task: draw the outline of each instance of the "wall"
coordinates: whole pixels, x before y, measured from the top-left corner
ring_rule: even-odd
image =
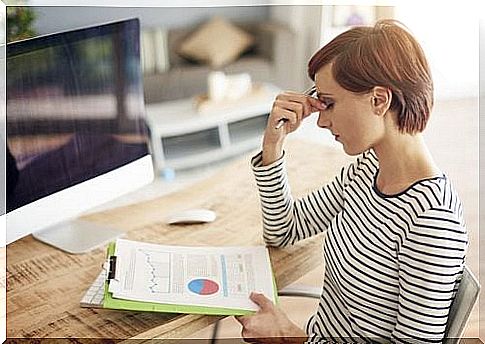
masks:
[[[161,26],[170,27],[180,27],[202,22],[214,15],[218,15],[236,21],[260,21],[269,18],[269,8],[265,6],[259,6],[257,7],[211,7],[189,8],[167,8],[159,7],[155,8],[145,7],[140,8],[118,7],[35,7],[37,14],[37,18],[35,28],[39,34],[45,34],[79,27],[92,25],[126,18],[139,17],[142,27]]]
[[[320,39],[322,6],[272,6],[270,12],[271,19],[287,24],[292,29],[296,36],[295,42],[295,46],[291,47],[295,52],[295,61],[294,65],[289,67],[287,72],[288,84],[293,91],[303,91],[311,85],[311,81],[307,75],[307,64],[309,59],[318,48]]]
[[[480,18],[479,31],[479,54],[480,58],[479,63],[480,70],[479,77],[480,92],[479,107],[479,114],[480,118],[479,123],[479,135],[480,139],[479,144],[479,196],[479,222],[480,226],[479,241],[479,247],[485,247],[485,230],[483,225],[485,222],[485,202],[484,198],[485,192],[485,159],[482,158],[485,156],[485,143],[483,139],[485,136],[485,122],[483,119],[485,116],[485,16],[482,11],[482,17]],[[485,339],[485,326],[482,325],[485,323],[485,298],[482,291],[479,302],[479,320],[480,324],[479,337],[483,342]],[[485,285],[485,257],[485,250],[481,249],[479,252],[480,263],[479,278],[482,286],[482,290]]]
[[[311,56],[321,47],[337,34],[331,30],[331,10],[333,6],[327,5],[322,6],[318,5],[285,5],[283,6],[273,6],[270,10],[270,17],[275,20],[285,23],[294,31],[297,36],[295,49],[296,53],[296,59],[295,64],[288,72],[288,76],[292,81],[291,87],[295,90],[304,90],[312,83],[307,75],[307,64]],[[378,6],[376,14],[377,18],[393,17],[393,7]]]
[[[478,97],[478,34],[477,16],[476,9],[472,6],[458,6],[454,4],[440,3],[438,7],[435,2],[423,2],[418,7],[414,4],[400,3],[396,8],[396,18],[404,23],[412,32],[421,44],[427,56],[431,69],[435,86],[435,99],[447,99],[469,97]]]

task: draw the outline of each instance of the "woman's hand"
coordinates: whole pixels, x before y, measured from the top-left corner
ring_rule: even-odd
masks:
[[[249,298],[260,307],[259,311],[253,315],[235,317],[238,322],[243,326],[241,334],[244,339],[251,342],[266,343],[303,343],[307,338],[306,333],[296,325],[278,308],[267,298],[262,294],[252,292]]]
[[[314,112],[325,110],[326,106],[319,100],[310,96],[304,94],[287,91],[278,95],[275,100],[268,120],[264,135],[263,144],[263,165],[267,165],[275,161],[281,157],[284,139],[286,135],[296,130],[304,119]],[[281,128],[276,129],[278,123],[282,118],[287,120]]]

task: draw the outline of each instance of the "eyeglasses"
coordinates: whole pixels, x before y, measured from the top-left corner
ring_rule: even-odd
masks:
[[[309,96],[313,97],[315,96],[317,92],[316,87],[317,86],[313,85],[311,87],[306,90],[303,94]]]

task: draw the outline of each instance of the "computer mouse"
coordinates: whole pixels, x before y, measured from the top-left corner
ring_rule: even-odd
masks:
[[[214,211],[206,209],[189,209],[181,211],[171,214],[167,219],[167,224],[195,224],[213,222],[216,218],[216,214]]]

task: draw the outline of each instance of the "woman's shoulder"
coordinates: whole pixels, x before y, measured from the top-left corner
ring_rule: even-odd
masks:
[[[424,210],[427,212],[439,211],[446,217],[453,217],[456,219],[462,218],[463,214],[463,209],[461,200],[450,178],[444,173],[442,175],[424,180],[417,185],[417,191],[426,196],[428,200],[428,206]]]
[[[465,252],[468,244],[468,234],[463,214],[463,209],[461,201],[448,176],[442,175],[420,181],[399,198],[392,200],[393,204],[403,209],[402,218],[406,220],[407,224],[404,228],[403,233],[403,237],[407,247],[414,247],[413,252],[417,252],[425,247],[428,253],[439,254],[443,255],[443,250],[451,250],[452,253],[459,251]]]
[[[410,225],[408,235],[412,237],[415,242],[429,243],[435,240],[450,240],[465,246],[468,241],[468,237],[462,203],[455,189],[451,180],[444,172],[442,175],[422,180],[412,187],[400,201],[408,203],[413,211],[409,213]]]
[[[445,173],[441,173],[441,174],[433,177],[427,178],[420,180],[417,184],[419,187],[420,192],[434,196],[437,201],[433,204],[436,206],[446,206],[452,200],[459,200],[458,194],[453,184],[451,179]]]

